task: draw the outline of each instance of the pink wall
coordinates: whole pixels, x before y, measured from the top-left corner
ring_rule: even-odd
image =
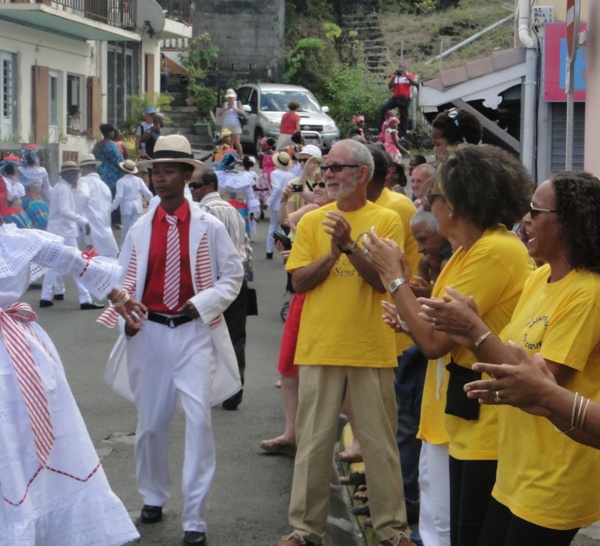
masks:
[[[589,3],[589,10],[587,32],[587,86],[585,143],[584,160],[585,170],[592,173],[596,176],[600,177],[600,63],[600,2],[595,1]]]

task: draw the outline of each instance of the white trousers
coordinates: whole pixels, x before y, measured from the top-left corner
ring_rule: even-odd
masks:
[[[447,444],[438,445],[423,441],[421,447],[419,468],[420,504],[419,533],[425,546],[450,546],[450,495],[449,472],[449,453]]]
[[[275,248],[274,244],[273,233],[277,230],[279,226],[278,215],[278,210],[274,210],[270,207],[269,212],[270,217],[269,222],[269,227],[266,244],[266,253],[273,253]],[[281,206],[285,206],[285,204],[281,204]]]
[[[137,211],[133,213],[125,215],[126,214],[121,213],[122,228],[121,229],[121,246],[123,245],[129,230],[132,226],[139,218],[141,215]]]
[[[50,269],[45,273],[42,289],[41,299],[46,300],[52,300],[54,294],[59,294],[61,295],[65,293],[65,276],[57,274],[54,270]],[[91,303],[92,299],[89,292],[80,282],[76,277],[72,277],[76,285],[80,304],[85,303]],[[64,245],[78,248],[77,238],[64,237]]]
[[[198,319],[173,329],[147,320],[141,331],[132,338],[127,338],[127,362],[129,379],[138,413],[135,452],[138,490],[143,497],[145,505],[162,506],[168,501],[170,494],[170,482],[168,454],[172,418],[179,398],[185,414],[185,451],[182,478],[182,491],[184,499],[182,522],[184,531],[206,531],[205,517],[208,493],[213,479],[216,465],[214,440],[212,435],[210,397],[214,359],[214,349],[207,327]]]

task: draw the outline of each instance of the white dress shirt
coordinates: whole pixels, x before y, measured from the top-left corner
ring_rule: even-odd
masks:
[[[61,178],[52,188],[50,194],[50,202],[47,231],[61,236],[67,238],[77,238],[79,231],[79,227],[83,228],[88,224],[88,220],[83,216],[76,212],[76,208],[75,191],[66,180]]]
[[[117,181],[116,194],[112,203],[111,212],[120,206],[120,211],[122,215],[129,215],[135,213],[141,214],[143,211],[143,206],[142,197],[145,197],[148,202],[154,197],[142,179],[132,174],[126,174]]]

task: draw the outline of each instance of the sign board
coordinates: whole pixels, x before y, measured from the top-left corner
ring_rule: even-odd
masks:
[[[555,20],[554,6],[534,6],[532,10],[532,26],[536,27],[540,27],[547,23],[553,23]]]
[[[565,86],[567,68],[569,64],[567,45],[566,25],[562,23],[545,24],[544,37],[543,99],[550,102],[565,102],[567,97]],[[585,101],[586,97],[586,46],[580,46],[573,69],[574,81],[574,101]],[[581,27],[582,32],[586,29],[586,24],[582,22]]]
[[[568,58],[570,62],[575,57],[575,53],[578,46],[580,26],[580,0],[567,0],[566,26],[567,34],[567,48]]]

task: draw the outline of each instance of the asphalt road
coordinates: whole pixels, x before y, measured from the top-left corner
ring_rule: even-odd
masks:
[[[244,399],[238,411],[230,412],[217,408],[213,412],[213,426],[217,448],[217,471],[210,497],[208,520],[208,537],[210,546],[233,546],[239,544],[255,546],[275,546],[281,536],[288,532],[287,513],[293,468],[292,459],[263,454],[258,446],[259,440],[280,434],[283,429],[283,415],[280,403],[280,391],[273,386],[278,377],[276,366],[282,327],[280,311],[285,299],[285,276],[281,259],[266,260],[264,243],[268,222],[262,221],[254,245],[255,281],[250,285],[257,289],[259,316],[248,318],[247,369]],[[38,309],[39,290],[28,291],[25,297],[39,314],[39,322],[49,333],[59,350],[73,391],[114,491],[122,500],[133,518],[137,519],[143,502],[136,489],[133,439],[136,423],[136,413],[133,405],[110,390],[103,382],[103,369],[117,334],[94,321],[99,312],[80,311],[73,283],[68,280],[66,300],[46,309]],[[174,420],[171,440],[172,498],[165,507],[163,522],[153,525],[140,525],[141,545],[171,546],[180,544],[182,535],[180,520],[182,505],[180,478],[183,455],[184,420],[182,414],[177,414]],[[332,486],[332,506],[326,543],[333,546],[359,546],[362,542],[352,518],[348,516],[346,495],[339,487]],[[580,533],[573,544],[579,546],[600,546],[600,530],[591,528]],[[336,482],[336,467],[332,464],[332,482]]]

